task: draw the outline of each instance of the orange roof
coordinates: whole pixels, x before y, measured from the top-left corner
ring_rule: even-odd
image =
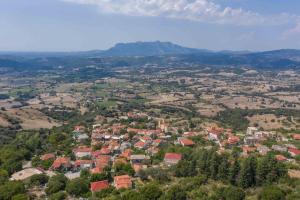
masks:
[[[182,156],[181,154],[175,153],[166,153],[164,159],[179,160],[181,160]]]
[[[211,133],[218,135],[222,134],[224,131],[224,129],[223,128],[215,127],[208,127],[207,130]]]
[[[68,157],[60,157],[56,159],[53,163],[51,167],[53,169],[57,169],[61,167],[61,166],[68,167],[71,165],[70,162],[70,158]]]
[[[74,151],[74,153],[83,152],[92,152],[92,148],[84,146],[80,146],[72,151]]]
[[[231,144],[235,144],[239,142],[240,140],[241,139],[237,136],[231,135],[228,137],[228,143]]]
[[[243,148],[242,146],[243,151],[249,153],[247,152],[252,152],[256,150],[256,147],[243,146]]]
[[[93,182],[92,181],[91,186],[90,188],[92,192],[97,192],[102,190],[105,189],[109,188],[109,185],[108,180],[102,180],[104,181]]]
[[[90,173],[93,174],[98,174],[103,173],[103,168],[97,167],[96,168],[90,169]]]
[[[111,153],[111,150],[107,147],[102,147],[100,151],[100,154],[107,155]]]
[[[196,136],[197,134],[197,132],[185,132],[184,131],[183,136],[188,137]]]
[[[196,144],[191,140],[186,138],[182,138],[181,137],[180,142],[183,146],[192,146]]]
[[[129,160],[131,155],[132,151],[131,149],[126,149],[120,156],[125,158]]]
[[[55,154],[51,153],[47,153],[49,154],[45,154],[40,157],[41,160],[45,160],[54,159],[55,158]]]
[[[134,147],[139,148],[144,148],[145,144],[145,142],[140,141],[136,143],[135,142]]]
[[[300,150],[295,148],[290,148],[287,150],[291,153],[295,154],[296,155],[300,155]]]
[[[132,186],[132,184],[131,177],[127,175],[124,175],[120,176],[115,176],[114,179],[114,184],[117,189],[125,188],[125,189],[133,187]]]
[[[287,159],[285,156],[281,155],[276,155],[275,158],[279,161],[286,161]]]
[[[136,163],[138,164],[133,164],[133,168],[135,172],[137,172],[143,169],[147,168],[147,165],[142,165],[144,164]]]
[[[79,166],[85,164],[92,164],[95,162],[92,160],[76,160],[74,164],[75,166]]]
[[[111,157],[106,155],[100,155],[96,160],[96,167],[101,167],[103,168],[109,165],[109,162]]]
[[[293,139],[296,140],[300,140],[300,134],[293,134]]]
[[[155,139],[153,142],[153,143],[158,145],[162,143],[162,140],[160,139]]]

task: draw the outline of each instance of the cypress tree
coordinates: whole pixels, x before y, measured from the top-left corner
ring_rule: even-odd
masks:
[[[240,187],[246,188],[250,187],[255,186],[256,182],[256,161],[255,157],[251,156],[251,157],[246,158],[243,162],[241,169],[239,178],[239,182],[238,182]]]
[[[233,163],[230,167],[229,172],[229,180],[231,184],[236,185],[237,185],[237,182],[240,171],[240,164],[237,158],[236,158]]]

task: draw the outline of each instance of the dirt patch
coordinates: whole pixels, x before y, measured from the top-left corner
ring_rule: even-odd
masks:
[[[11,117],[13,117],[18,119],[21,121],[21,125],[23,129],[34,129],[47,128],[51,128],[55,126],[60,126],[60,124],[56,121],[48,117],[44,114],[37,110],[36,110],[29,108],[26,108],[22,109],[10,109],[4,112]]]
[[[5,119],[6,118],[0,115],[0,127],[9,127],[11,124],[7,121],[9,120]]]
[[[292,178],[299,178],[300,180],[300,170],[288,170],[288,175]]]
[[[287,117],[281,116],[283,117],[278,117],[273,114],[266,114],[262,115],[255,115],[251,117],[246,117],[248,118],[250,122],[250,126],[258,126],[264,129],[265,130],[279,129],[282,128],[287,129],[296,128],[298,124],[294,123],[296,122],[291,122],[287,120]]]

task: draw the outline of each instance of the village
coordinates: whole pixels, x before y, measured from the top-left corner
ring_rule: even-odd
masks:
[[[251,155],[265,156],[268,152],[274,154],[277,161],[294,164],[299,163],[300,150],[292,143],[300,140],[300,134],[296,134],[290,133],[287,137],[274,131],[262,131],[255,127],[248,127],[246,132],[237,134],[231,129],[223,128],[215,124],[210,126],[205,127],[201,130],[191,130],[183,131],[173,126],[167,120],[159,118],[152,117],[145,113],[135,112],[128,112],[126,116],[122,116],[110,123],[95,124],[90,127],[85,127],[81,125],[76,125],[73,131],[69,133],[72,137],[74,146],[71,155],[59,155],[54,152],[46,152],[40,155],[36,155],[41,162],[46,162],[50,163],[49,168],[46,168],[41,165],[33,167],[32,162],[28,162],[23,166],[23,170],[17,172],[11,175],[11,180],[19,180],[24,181],[37,174],[45,174],[50,177],[54,176],[58,173],[62,173],[70,180],[78,178],[82,175],[83,171],[95,175],[103,175],[96,181],[90,183],[90,192],[95,193],[113,187],[118,190],[133,188],[141,182],[141,172],[150,168],[169,168],[174,166],[185,157],[180,153],[176,152],[176,147],[185,148],[194,148],[202,144],[198,143],[199,140],[204,141],[204,148],[209,148],[216,147],[219,153],[230,152],[237,150],[242,158]],[[174,151],[167,152],[163,151],[165,147],[170,145],[175,147]],[[290,170],[289,173],[299,178],[300,175],[298,170]],[[146,122],[149,128],[145,129],[138,128],[141,122]],[[161,160],[153,159],[156,155],[163,153]],[[109,173],[112,177],[104,176]],[[275,141],[273,144],[267,141]]]

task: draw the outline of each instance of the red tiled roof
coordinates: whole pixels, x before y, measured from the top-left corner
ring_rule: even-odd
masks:
[[[81,146],[73,150],[74,153],[83,152],[92,152],[92,148],[83,146]]]
[[[75,131],[79,131],[85,127],[81,126],[77,125],[79,126],[75,126],[74,129]]]
[[[191,140],[186,138],[182,138],[181,140],[180,138],[180,143],[184,146],[192,146],[196,144]]]
[[[147,168],[147,166],[139,163],[135,164],[133,164],[133,168],[135,172],[138,172],[143,169]]]
[[[147,136],[144,136],[139,139],[143,141],[148,141],[152,140],[151,137]]]
[[[223,128],[215,127],[210,127],[206,129],[209,130],[207,131],[213,134],[219,135],[223,133],[224,131],[224,129]]]
[[[162,140],[160,139],[155,139],[153,142],[153,143],[160,144],[162,143]]]
[[[74,164],[75,166],[79,166],[85,164],[92,164],[95,162],[92,160],[76,160]]]
[[[96,160],[96,167],[101,167],[103,168],[109,165],[110,157],[111,156],[104,155],[100,155]]]
[[[198,135],[197,134],[197,132],[184,132],[183,135],[185,137],[190,137]]]
[[[237,136],[231,135],[228,137],[228,144],[235,144],[239,142],[240,140],[241,139]]]
[[[288,159],[284,156],[282,155],[277,155],[275,156],[276,160],[280,161],[284,161]]]
[[[252,152],[256,150],[256,147],[243,146],[242,148],[244,152]]]
[[[49,154],[45,154],[40,157],[41,160],[45,160],[54,159],[55,158],[55,154],[51,153],[47,153]]]
[[[289,148],[288,150],[291,154],[292,153],[296,155],[300,155],[300,150],[298,149],[293,148]]]
[[[182,159],[182,155],[177,153],[166,153],[164,159],[175,160],[181,160]]]
[[[107,155],[111,153],[111,150],[107,147],[102,147],[100,151],[100,154]]]
[[[100,154],[101,156],[101,151],[99,150],[94,151],[92,153],[92,157],[97,158]]]
[[[140,141],[136,143],[135,142],[134,147],[139,148],[144,148],[145,144],[144,142]]]
[[[102,180],[104,181],[93,182],[92,181],[91,186],[90,188],[92,192],[97,192],[102,190],[105,189],[109,188],[109,184],[107,180]]]
[[[132,184],[131,177],[127,175],[124,175],[120,176],[115,176],[114,179],[114,183],[116,188],[118,189],[123,188],[128,189],[126,188],[131,188],[132,186]]]
[[[131,149],[126,149],[120,156],[125,158],[129,160],[131,155],[132,151]]]
[[[296,140],[300,140],[300,134],[293,134],[293,139]]]
[[[61,166],[68,167],[71,165],[70,162],[70,158],[68,157],[60,157],[56,159],[53,163],[51,167],[53,169],[57,169],[61,167]]]
[[[103,168],[99,167],[95,167],[97,168],[90,169],[90,173],[92,174],[96,174],[99,173],[97,174],[103,173]]]

